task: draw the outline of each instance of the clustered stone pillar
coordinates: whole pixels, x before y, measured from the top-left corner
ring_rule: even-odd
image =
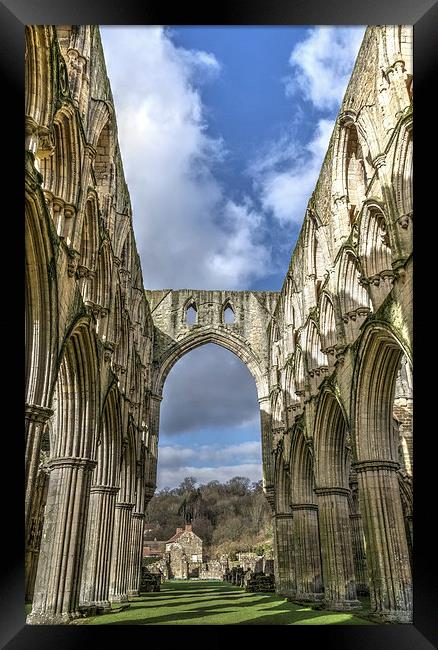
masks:
[[[40,460],[40,456],[41,442],[44,428],[48,420],[53,414],[53,410],[42,406],[26,404],[25,418],[26,422],[25,435],[25,442],[26,446],[25,455],[25,474],[26,478],[25,501],[26,538],[28,536],[31,523],[31,515],[33,499],[35,494],[37,477]]]
[[[294,597],[296,592],[294,563],[293,550],[293,513],[276,513],[273,517],[274,529],[275,531],[274,540],[276,552],[275,555],[276,563],[276,593],[285,597]]]
[[[261,440],[262,452],[263,482],[265,488],[269,489],[273,484],[272,457],[270,440],[271,438],[271,413],[270,396],[258,398],[260,409]]]
[[[124,502],[116,502],[115,507],[114,534],[111,557],[111,568],[110,579],[109,600],[112,602],[123,602],[128,600],[128,575],[129,553],[129,545],[131,529],[131,514],[135,504]]]
[[[322,564],[325,592],[324,601],[328,609],[339,610],[344,610],[362,606],[357,598],[349,515],[349,507],[348,502],[349,490],[341,487],[320,487],[315,489],[318,499],[318,503]]]
[[[84,556],[84,566],[80,597],[80,602],[82,607],[96,608],[101,611],[110,610],[109,593],[109,565],[108,560],[111,556],[113,538],[115,505],[116,495],[119,491],[119,487],[100,485],[91,487],[86,540]]]
[[[307,503],[292,504],[293,517],[292,536],[294,551],[294,561],[296,576],[296,591],[295,600],[305,602],[320,600],[324,597],[323,588],[318,525],[318,508],[315,504]]]
[[[144,514],[139,512],[132,512],[132,518],[130,540],[130,551],[129,566],[128,585],[127,592],[129,596],[135,596],[139,595],[140,575],[142,555],[143,545]]]
[[[26,545],[25,562],[25,577],[26,581],[25,588],[25,602],[31,602],[33,598],[34,587],[36,576],[44,517],[44,513],[47,497],[47,493],[49,478],[46,466],[40,466],[37,476],[35,495],[31,512],[31,521]]]
[[[364,521],[365,534],[367,543],[367,559],[370,577],[371,610],[384,620],[402,622],[412,622],[412,581],[408,547],[397,473],[399,466],[398,462],[373,460],[355,463],[354,467],[358,475],[359,495]]]
[[[59,624],[66,623],[79,616],[79,591],[90,490],[91,473],[97,462],[87,458],[54,458],[47,463],[50,476],[41,547],[34,593],[33,607],[28,619],[29,623],[38,624],[42,623]]]

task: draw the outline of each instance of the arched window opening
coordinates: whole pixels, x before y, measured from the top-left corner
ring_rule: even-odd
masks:
[[[366,194],[367,181],[365,163],[361,145],[359,141],[357,130],[352,123],[348,128],[346,155],[346,181],[349,203],[349,212],[350,224],[354,223]]]
[[[197,311],[196,306],[195,304],[191,304],[186,310],[186,324],[191,325],[193,325],[197,323]]]
[[[223,322],[226,324],[233,324],[235,321],[235,316],[234,311],[230,305],[228,304],[224,310],[223,315]]]

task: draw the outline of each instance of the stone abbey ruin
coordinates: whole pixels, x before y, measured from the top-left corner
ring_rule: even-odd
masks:
[[[145,291],[118,142],[116,115],[97,26],[26,26],[25,264],[26,270],[26,600],[33,603],[28,623],[65,623],[89,611],[101,611],[138,593],[145,511],[156,487],[160,403],[166,375],[181,356],[206,343],[216,343],[235,353],[247,366],[255,380],[260,408],[264,490],[273,513],[274,564],[276,592],[300,602],[319,601],[329,609],[346,610],[360,606],[358,595],[370,593],[371,609],[382,621],[412,622],[412,28],[403,26],[368,26],[331,137],[329,146],[280,292],[173,290]],[[234,312],[234,323],[224,322],[227,308]],[[197,314],[193,325],[186,321],[189,308]]]

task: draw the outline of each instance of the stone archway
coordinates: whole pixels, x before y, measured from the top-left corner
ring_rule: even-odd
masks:
[[[245,291],[239,292],[187,290],[146,291],[146,296],[150,304],[154,327],[154,344],[151,389],[151,433],[154,457],[157,458],[157,447],[159,432],[159,412],[165,380],[171,369],[180,358],[196,348],[209,343],[214,343],[229,350],[241,359],[253,377],[256,385],[261,417],[262,461],[264,490],[268,493],[273,487],[273,466],[271,458],[270,427],[269,370],[269,333],[268,328],[278,296],[278,292],[261,292]],[[224,312],[228,304],[233,304],[234,322],[225,324]],[[188,322],[187,309],[193,309],[196,313],[196,322]],[[156,476],[156,462],[153,474],[150,478],[155,484]]]

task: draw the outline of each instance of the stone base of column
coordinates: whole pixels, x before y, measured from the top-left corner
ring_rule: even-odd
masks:
[[[35,625],[66,625],[70,623],[74,620],[79,618],[83,618],[83,614],[78,611],[76,612],[72,612],[61,614],[51,615],[46,613],[42,614],[36,613],[31,613],[27,616],[26,620],[26,624]]]
[[[361,609],[363,604],[358,600],[354,600],[332,601],[324,600],[323,603],[325,609],[335,611],[349,611],[355,609]]]
[[[97,601],[90,603],[81,603],[79,607],[82,616],[88,617],[102,614],[111,612],[111,603],[108,601]]]
[[[116,595],[110,595],[109,599],[110,603],[118,603],[127,602],[128,600],[128,596],[125,594],[118,594]]]
[[[278,589],[280,590],[276,590],[276,594],[280,596],[289,600],[295,599],[296,591],[292,589]]]
[[[324,598],[324,593],[297,593],[294,597],[289,599],[290,601],[298,604],[321,603]]]
[[[128,589],[128,596],[139,596],[140,594],[139,590],[137,589]]]
[[[387,623],[413,624],[413,615],[412,611],[400,610],[385,610],[380,612],[376,612],[374,611],[370,612],[370,617],[377,622]]]

